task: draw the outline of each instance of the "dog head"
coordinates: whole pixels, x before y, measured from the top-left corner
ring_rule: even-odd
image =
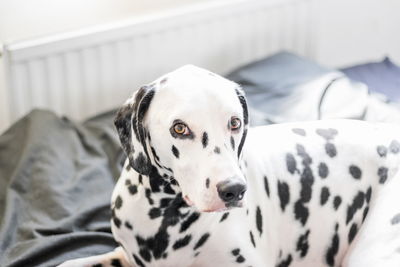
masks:
[[[202,211],[219,211],[232,207],[242,206],[243,199],[246,189],[246,181],[239,167],[242,148],[245,141],[248,125],[248,114],[246,100],[240,87],[235,83],[208,71],[194,66],[189,65],[180,68],[158,79],[149,85],[141,87],[123,106],[118,112],[115,122],[122,146],[129,160],[130,164],[138,173],[149,176],[154,169],[165,177],[172,176],[178,183],[183,196],[187,203]]]

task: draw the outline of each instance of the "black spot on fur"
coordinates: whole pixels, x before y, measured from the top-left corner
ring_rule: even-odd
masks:
[[[304,129],[298,128],[294,128],[292,129],[293,133],[297,134],[301,136],[306,136],[306,133]]]
[[[396,140],[394,140],[390,143],[389,148],[390,152],[394,154],[396,154],[400,152],[400,143]]]
[[[242,137],[239,144],[237,153],[238,159],[242,150],[242,148],[244,144],[247,134],[247,130],[246,127],[243,131]]]
[[[234,256],[238,256],[240,252],[240,249],[238,248],[231,251],[231,252]]]
[[[203,234],[196,244],[194,248],[194,250],[196,250],[202,246],[204,245],[204,244],[208,239],[210,235],[209,233],[204,233],[206,234]]]
[[[328,155],[332,158],[336,156],[337,154],[336,146],[332,143],[329,143],[329,142],[325,144],[325,150]]]
[[[377,152],[380,157],[386,157],[387,153],[387,148],[385,146],[379,145],[377,148]]]
[[[156,152],[155,148],[151,146],[150,149],[151,147],[151,151],[155,160],[155,161],[160,162],[160,159]]]
[[[367,190],[366,195],[365,193],[366,202],[369,203],[371,198],[372,193],[372,189],[370,185],[369,188]]]
[[[256,246],[254,238],[252,231],[249,232],[250,236],[250,240],[252,244],[254,247],[255,249],[256,247]]]
[[[180,239],[179,239],[174,243],[173,248],[175,250],[179,249],[186,246],[190,243],[192,236],[190,235],[186,235],[186,236]]]
[[[356,179],[360,179],[362,175],[361,169],[358,167],[354,165],[352,165],[349,167],[349,171],[353,178]]]
[[[145,175],[149,174],[151,165],[149,161],[142,152],[139,152],[137,157],[134,159],[132,159],[133,165],[132,167],[140,173]]]
[[[162,198],[160,201],[160,208],[164,208],[168,207],[173,200],[173,198]]]
[[[235,141],[232,135],[230,138],[230,140],[231,146],[234,151],[235,149]]]
[[[349,244],[352,242],[358,231],[358,227],[356,223],[353,223],[351,226],[351,227],[348,234],[348,240]]]
[[[160,217],[162,214],[160,209],[158,208],[151,208],[149,212],[149,215],[150,219],[154,219]]]
[[[391,220],[391,224],[394,225],[399,224],[400,222],[400,213],[398,214],[396,214]]]
[[[122,267],[122,265],[119,259],[112,259],[111,264],[111,266],[116,267]]]
[[[246,126],[249,122],[248,117],[248,111],[246,99],[242,92],[241,92],[240,88],[236,88],[235,91],[241,105],[243,110],[243,117],[244,123]]]
[[[242,255],[240,255],[236,258],[236,262],[241,263],[242,263],[246,260],[245,259]]]
[[[267,196],[269,197],[270,195],[269,185],[268,180],[266,176],[264,176],[264,185]]]
[[[154,203],[153,199],[151,197],[152,192],[150,188],[146,188],[145,191],[145,195],[148,200],[149,204],[149,205],[153,205]]]
[[[138,179],[139,184],[143,184],[143,179],[141,174],[139,174]]]
[[[138,256],[133,253],[134,254],[132,254],[134,259],[136,263],[139,267],[145,267],[145,266]]]
[[[363,214],[362,221],[363,223],[369,211],[369,206],[367,205],[364,209]]]
[[[378,170],[379,182],[380,184],[384,184],[386,181],[388,177],[388,168],[384,167],[380,167]]]
[[[289,187],[287,183],[286,182],[282,182],[278,181],[278,195],[280,200],[280,204],[282,211],[285,211],[286,205],[289,203],[290,199]]]
[[[366,195],[362,192],[360,190],[354,198],[352,204],[348,206],[347,213],[346,224],[348,224],[353,218],[358,209],[361,209],[364,204],[365,196]]]
[[[114,217],[113,220],[114,223],[117,228],[120,228],[121,222],[121,221],[118,217]]]
[[[181,193],[178,193],[167,207],[162,209],[161,222],[157,231],[154,235],[148,236],[147,238],[143,238],[137,234],[135,237],[140,250],[147,250],[152,256],[156,260],[161,258],[165,254],[168,247],[170,243],[170,236],[168,232],[168,228],[177,225],[186,215],[185,213],[181,213],[183,207],[187,207],[187,205],[183,199]],[[144,256],[142,254],[147,252],[143,252],[139,255]]]
[[[341,197],[339,196],[335,196],[334,199],[333,203],[335,211],[336,210],[339,208],[339,207],[342,201]]]
[[[130,222],[126,221],[125,222],[125,227],[131,230],[133,229],[133,227]]]
[[[120,142],[124,151],[127,156],[131,155],[133,152],[133,148],[131,138],[132,138],[131,127],[131,122],[132,124],[131,118],[133,114],[133,109],[132,105],[124,105],[123,107],[118,110],[116,117],[114,121],[115,126],[118,132],[118,137],[119,135]],[[132,164],[131,160],[129,163]]]
[[[337,232],[338,226],[338,224],[336,224],[335,231],[335,233],[332,238],[330,247],[328,249],[325,256],[327,264],[330,266],[335,266],[335,258],[339,250],[339,246],[340,242],[339,236]]]
[[[202,142],[203,148],[206,148],[208,144],[208,136],[207,132],[204,132],[202,136]]]
[[[123,204],[122,198],[118,195],[116,198],[115,203],[115,207],[116,209],[120,209],[122,206],[122,202]]]
[[[294,174],[296,171],[297,170],[296,161],[294,157],[291,153],[287,153],[286,156],[286,160],[287,170],[292,174]]]
[[[175,179],[171,179],[170,182],[170,183],[165,184],[164,187],[164,193],[168,194],[175,195],[176,193],[172,187],[171,184],[176,185],[177,185],[177,183]]]
[[[309,212],[308,208],[306,208],[301,200],[298,200],[295,204],[294,210],[295,214],[295,218],[300,221],[303,226],[304,226],[307,221],[309,214]]]
[[[208,178],[206,178],[206,184],[205,182],[206,188],[209,188],[210,183],[210,179]]]
[[[293,255],[289,254],[286,259],[283,260],[276,265],[276,267],[289,267],[293,259],[292,260],[292,256]]]
[[[300,257],[303,258],[306,256],[309,248],[308,239],[309,233],[310,235],[310,230],[307,230],[305,233],[300,236],[297,242],[296,251],[300,252]]]
[[[178,149],[173,145],[172,146],[171,150],[173,154],[176,158],[179,158],[179,154],[180,154]]]
[[[138,192],[137,187],[137,185],[132,184],[128,186],[128,191],[131,192],[129,193],[133,195],[137,193]]]
[[[145,248],[141,248],[139,251],[139,254],[142,258],[143,259],[147,262],[150,262],[151,260],[151,254],[149,250]]]
[[[224,222],[222,221],[226,220],[229,215],[229,212],[225,212],[222,216],[219,222]]]
[[[220,149],[217,145],[214,149],[214,153],[219,154],[220,154]]]
[[[91,266],[93,267],[103,267],[103,265],[99,263],[100,264],[95,264]],[[128,164],[128,166],[129,166],[129,165]]]
[[[185,231],[195,222],[199,219],[200,215],[201,214],[197,212],[193,212],[187,219],[182,222],[180,229],[180,233],[184,232]]]
[[[303,158],[302,163],[304,167],[300,177],[301,189],[300,195],[301,201],[305,202],[305,203],[310,201],[312,193],[312,186],[314,182],[314,178],[310,165],[312,161],[311,157],[308,155],[303,146],[299,145],[297,145],[297,149],[298,153],[299,156]]]
[[[309,209],[304,205],[311,200],[312,192],[312,186],[314,182],[314,177],[310,166],[312,163],[312,159],[303,146],[297,143],[296,147],[297,153],[302,159],[303,170],[301,171],[300,180],[301,189],[300,190],[300,199],[295,203],[294,210],[295,214],[295,218],[301,222],[303,227],[307,221],[309,214]]]
[[[312,163],[312,159],[308,153],[306,151],[303,145],[297,144],[296,147],[297,153],[302,159],[302,164],[304,165],[308,165]]]
[[[256,224],[257,230],[259,231],[260,237],[262,234],[262,217],[261,210],[259,206],[257,206],[256,211]]]
[[[121,221],[117,216],[115,212],[115,209],[112,209],[112,220],[114,224],[117,228],[120,228],[121,224]]]
[[[330,194],[330,192],[328,188],[327,187],[323,187],[321,190],[320,201],[321,205],[325,205],[329,198]]]
[[[335,129],[330,128],[328,129],[318,129],[317,128],[316,133],[328,141],[333,139],[338,133],[339,132]]]
[[[328,176],[329,172],[328,166],[325,163],[321,162],[318,166],[318,173],[320,177],[324,179],[325,178]]]

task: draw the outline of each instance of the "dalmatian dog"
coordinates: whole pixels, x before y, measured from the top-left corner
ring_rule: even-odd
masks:
[[[246,100],[239,85],[206,70],[193,66],[184,66],[139,89],[120,109],[115,120],[121,143],[128,158],[112,196],[112,232],[120,247],[110,253],[65,262],[62,266],[75,266],[196,267],[200,266],[287,267],[400,267],[400,127],[393,125],[347,120],[332,120],[283,124],[250,128]]]

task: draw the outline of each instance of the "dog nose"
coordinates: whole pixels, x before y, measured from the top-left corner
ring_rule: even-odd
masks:
[[[220,182],[215,186],[217,186],[217,190],[220,197],[223,201],[228,203],[237,201],[242,200],[245,192],[247,188],[245,183],[236,181],[232,181],[231,179],[227,179],[227,180]]]

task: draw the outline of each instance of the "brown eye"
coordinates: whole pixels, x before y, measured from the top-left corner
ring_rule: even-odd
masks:
[[[187,126],[185,124],[181,123],[178,123],[174,125],[174,129],[175,133],[179,134],[180,135],[187,134],[188,132]]]
[[[238,130],[241,126],[241,122],[239,118],[233,117],[230,122],[230,126],[231,130]]]

